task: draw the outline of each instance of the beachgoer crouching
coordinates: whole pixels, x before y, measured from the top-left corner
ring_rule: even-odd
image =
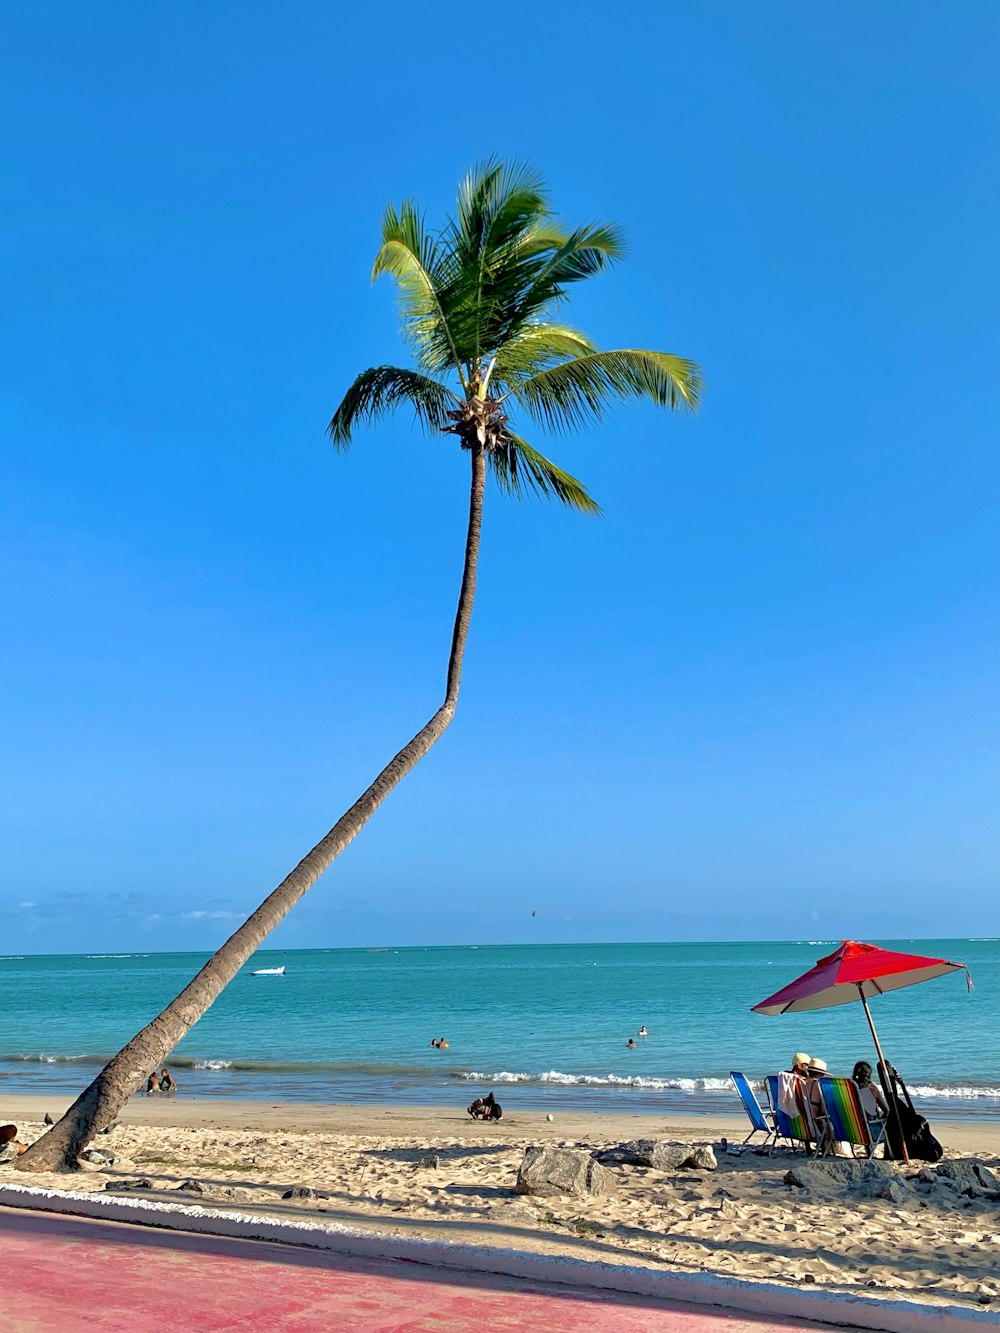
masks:
[[[17,1127],[13,1124],[0,1125],[0,1164],[12,1161],[27,1150],[28,1145],[17,1140]]]

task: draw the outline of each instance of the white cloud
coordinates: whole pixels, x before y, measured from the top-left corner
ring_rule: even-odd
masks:
[[[180,915],[182,920],[223,919],[228,919],[234,916],[232,912],[220,910],[210,911],[199,909],[181,913]]]
[[[18,903],[19,909],[29,910],[35,908],[38,904],[33,901],[22,901]]]

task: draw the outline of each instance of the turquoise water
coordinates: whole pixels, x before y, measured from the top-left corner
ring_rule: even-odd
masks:
[[[698,1113],[734,1109],[727,1072],[740,1068],[754,1079],[784,1066],[797,1048],[826,1058],[832,1071],[848,1072],[856,1059],[870,1057],[870,1038],[860,1005],[769,1019],[749,1009],[835,948],[835,942],[540,946],[361,950],[262,951],[248,964],[170,1058],[184,1095],[353,1103],[395,1102],[461,1105],[489,1087],[509,1106]],[[129,955],[0,957],[0,1092],[73,1093],[186,983],[206,958],[198,954],[133,954]],[[1000,1118],[1000,1034],[996,1020],[1000,978],[1000,940],[889,941],[890,946],[968,963],[976,986],[970,994],[960,973],[876,999],[871,1007],[886,1051],[930,1117],[964,1115]],[[252,967],[286,965],[284,977],[251,977]],[[644,1023],[650,1034],[630,1052],[625,1043]],[[442,1052],[430,1047],[430,1040],[444,1034],[451,1046]]]

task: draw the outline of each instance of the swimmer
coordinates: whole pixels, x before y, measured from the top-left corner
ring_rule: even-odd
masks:
[[[441,1037],[437,1043],[438,1049],[447,1049],[449,1046],[449,1044],[445,1038]]]
[[[641,1039],[646,1039],[648,1035],[647,1027],[644,1025],[639,1028],[637,1035]]]
[[[627,1045],[627,1049],[636,1049],[636,1044],[634,1039],[630,1037],[628,1040]]]

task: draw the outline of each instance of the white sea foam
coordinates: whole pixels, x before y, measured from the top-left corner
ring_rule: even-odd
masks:
[[[233,1061],[223,1060],[206,1059],[204,1060],[195,1060],[191,1066],[193,1069],[215,1071],[232,1068]]]
[[[731,1087],[730,1080],[721,1078],[660,1078],[637,1076],[621,1076],[610,1073],[604,1076],[566,1073],[554,1069],[537,1074],[522,1072],[498,1071],[491,1073],[476,1071],[465,1072],[461,1076],[464,1080],[501,1084],[531,1083],[536,1082],[567,1086],[599,1086],[632,1087],[656,1090],[676,1090],[688,1092],[720,1091]]]
[[[1000,1100],[1000,1086],[992,1085],[943,1085],[907,1085],[912,1097],[919,1098],[935,1098],[968,1100],[991,1099]]]
[[[537,1074],[502,1070],[492,1072],[470,1071],[459,1076],[466,1081],[497,1084],[543,1083],[564,1086],[587,1086],[630,1087],[656,1091],[675,1091],[690,1094],[728,1092],[733,1091],[731,1079],[722,1077],[666,1077],[662,1078],[637,1076],[570,1074],[555,1069]],[[908,1089],[916,1099],[982,1100],[1000,1100],[1000,1084],[962,1085],[915,1084]],[[763,1080],[748,1079],[752,1088],[763,1090]]]

